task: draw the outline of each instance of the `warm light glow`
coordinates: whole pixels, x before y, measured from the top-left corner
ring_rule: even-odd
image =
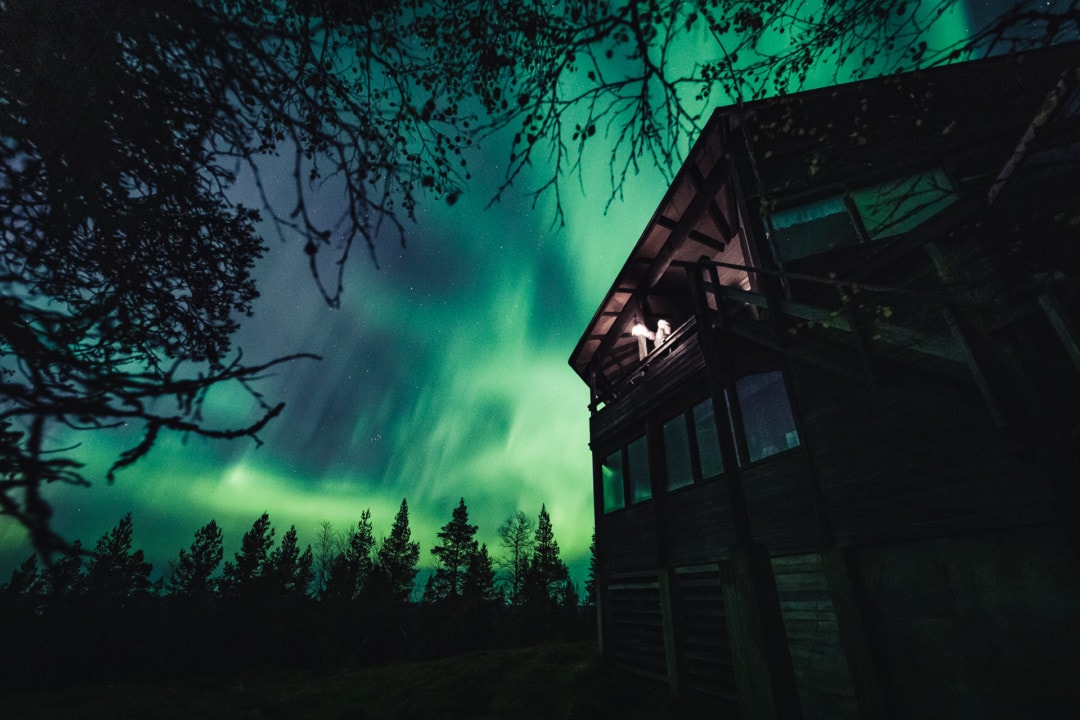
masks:
[[[671,334],[671,324],[666,320],[659,320],[657,330],[655,334],[655,344],[658,346],[662,344]]]

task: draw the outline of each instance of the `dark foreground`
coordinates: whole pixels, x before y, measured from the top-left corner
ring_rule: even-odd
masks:
[[[241,675],[77,685],[58,690],[8,693],[0,699],[0,718],[281,718],[399,719],[508,718],[520,720],[548,718],[611,719],[716,717],[694,699],[672,700],[665,688],[602,665],[593,642],[549,644],[525,649],[474,652],[460,657],[424,662],[411,662],[325,674],[275,670],[251,671]]]

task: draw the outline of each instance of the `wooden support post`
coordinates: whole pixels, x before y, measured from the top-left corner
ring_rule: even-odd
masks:
[[[607,613],[608,579],[608,571],[605,561],[604,537],[595,530],[600,526],[603,516],[604,491],[603,486],[603,469],[602,460],[593,449],[592,455],[593,487],[594,537],[594,554],[596,574],[595,578],[594,599],[596,610],[598,648],[603,658],[609,660],[605,638],[607,625],[606,618]]]
[[[962,356],[996,426],[1003,427],[1007,424],[1005,408],[998,384],[992,378],[992,364],[986,356],[988,343],[980,341],[980,335],[973,325],[959,309],[950,306],[943,309],[943,315],[961,351]],[[924,246],[939,276],[947,286],[954,282],[954,274],[947,259],[935,243],[929,241]]]
[[[675,613],[672,595],[672,585],[673,573],[670,568],[661,568],[658,574],[661,610],[661,617],[668,685],[673,696],[678,697],[681,687],[679,656],[677,649]]]
[[[863,323],[858,316],[856,309],[851,297],[852,289],[837,286],[837,290],[861,360],[864,366],[868,382],[872,384],[878,381],[878,372],[874,362],[870,343],[870,339]]]
[[[837,620],[838,628],[851,676],[852,685],[862,720],[885,720],[890,717],[884,698],[879,676],[877,659],[867,633],[865,618],[855,589],[851,581],[849,561],[846,550],[833,546],[822,550],[820,555],[825,579],[829,588]]]
[[[606,582],[602,584],[600,578],[596,578],[596,589],[594,601],[596,608],[597,638],[599,652],[601,657],[610,660],[607,651],[607,645],[605,641],[605,629],[606,625],[605,620],[606,599],[607,594],[606,589]]]
[[[946,308],[943,312],[944,317],[956,341],[973,380],[981,395],[993,421],[997,427],[1003,427],[1007,424],[1001,400],[988,375],[984,362],[980,360],[976,342],[970,325],[952,308]]]
[[[735,538],[727,565],[730,570],[723,592],[729,634],[732,644],[740,706],[745,717],[758,719],[797,720],[802,717],[798,694],[768,549],[754,543],[735,443],[726,425],[738,423],[738,406],[732,385],[728,406],[733,416],[717,417],[718,437],[725,470],[724,475]],[[705,361],[708,380],[714,399],[723,402],[725,385],[729,380],[723,366],[724,360],[716,343],[715,330],[709,321],[710,312],[700,269],[690,268],[689,276],[696,307],[700,345]]]
[[[1067,354],[1074,365],[1080,372],[1080,330],[1075,322],[1064,309],[1052,290],[1048,289],[1039,295],[1038,301],[1051,326],[1064,346]]]
[[[759,720],[796,720],[802,716],[797,687],[768,551],[765,547],[754,545],[732,546],[728,563],[729,573],[723,585],[724,606],[733,657],[740,710],[743,717]]]

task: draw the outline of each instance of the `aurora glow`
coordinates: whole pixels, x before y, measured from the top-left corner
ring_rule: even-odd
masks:
[[[568,367],[566,359],[620,264],[667,185],[643,175],[633,180],[628,201],[601,215],[608,193],[607,169],[598,165],[587,196],[571,198],[567,228],[553,231],[551,207],[531,208],[531,201],[519,194],[486,211],[489,188],[476,186],[452,208],[432,199],[409,231],[409,247],[382,246],[379,270],[360,254],[351,261],[341,310],[327,309],[310,279],[300,249],[273,243],[259,269],[261,299],[235,340],[252,363],[301,350],[319,353],[323,362],[299,361],[280,369],[257,386],[271,401],[286,401],[286,410],[261,435],[263,448],[246,441],[209,441],[164,435],[150,456],[119,475],[113,486],[97,481],[92,488],[51,488],[57,529],[90,545],[128,510],[133,512],[136,543],[163,573],[199,527],[214,517],[224,530],[227,558],[257,515],[268,510],[279,535],[295,523],[304,542],[313,542],[323,520],[347,530],[369,506],[377,535],[386,534],[402,497],[408,497],[413,537],[422,542],[422,565],[428,564],[428,549],[460,497],[464,497],[482,542],[497,546],[496,527],[518,508],[533,517],[546,502],[565,558],[581,576],[592,531],[591,467],[587,443],[587,390]],[[220,424],[245,422],[250,401],[238,391],[211,393],[207,414]],[[30,552],[20,527],[0,519],[0,572],[5,573]],[[84,456],[102,469],[130,440],[102,436]]]
[[[133,513],[135,541],[162,574],[197,529],[213,517],[224,530],[226,558],[238,548],[241,535],[267,510],[279,536],[294,523],[303,543],[313,543],[324,519],[341,531],[355,525],[363,510],[370,507],[376,536],[386,535],[402,497],[408,498],[413,538],[421,543],[421,566],[431,566],[429,548],[460,497],[465,498],[480,541],[497,548],[497,526],[517,509],[534,517],[545,502],[564,556],[581,582],[594,522],[586,388],[566,364],[568,356],[668,186],[661,173],[645,166],[604,215],[610,189],[608,158],[601,146],[586,158],[582,196],[576,182],[567,182],[566,227],[555,230],[551,205],[532,207],[525,188],[485,211],[505,147],[492,145],[490,157],[472,162],[476,180],[453,208],[429,197],[422,205],[406,251],[387,243],[379,249],[380,270],[359,253],[352,258],[340,311],[326,308],[313,285],[300,249],[273,242],[259,269],[261,299],[235,340],[250,363],[305,350],[324,356],[323,362],[296,361],[257,386],[271,401],[285,400],[287,409],[261,435],[265,445],[163,436],[150,456],[120,474],[114,486],[99,480],[92,488],[50,488],[57,530],[90,546],[128,511]],[[0,582],[30,551],[20,526],[0,517]],[[218,391],[207,402],[220,423],[245,421],[249,400]],[[101,467],[131,443],[118,436],[100,438],[83,448],[88,462]],[[955,37],[967,32],[966,15],[959,11],[934,31]]]

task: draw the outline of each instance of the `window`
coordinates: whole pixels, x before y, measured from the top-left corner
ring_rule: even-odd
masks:
[[[709,398],[694,407],[692,413],[699,458],[701,478],[708,479],[723,473],[723,463],[720,451],[713,399]]]
[[[771,217],[775,244],[781,261],[793,260],[859,243],[861,238],[842,198],[838,196],[774,213]]]
[[[956,200],[957,196],[944,172],[939,167],[922,173],[852,192],[851,197],[870,240],[877,240],[908,232],[938,213]]]
[[[637,503],[652,498],[651,482],[649,470],[647,436],[642,436],[627,445],[627,454],[631,503]]]
[[[667,490],[674,490],[718,476],[723,473],[723,462],[721,457],[713,402],[710,397],[686,412],[672,418],[663,425],[663,431],[667,477]]]
[[[794,260],[863,242],[883,239],[909,232],[943,210],[957,199],[957,193],[942,168],[933,169],[851,192],[848,201],[839,195],[773,213],[770,218],[774,243],[781,262]]]
[[[749,457],[751,463],[791,448],[797,447],[800,443],[781,372],[771,372],[743,377],[736,381],[736,391],[744,429]]]
[[[691,452],[690,439],[687,427],[687,419],[685,414],[680,414],[666,422],[663,427],[663,433],[667,475],[667,490],[672,490],[687,486],[693,483],[694,477],[691,459]]]
[[[719,431],[731,432],[739,464],[752,463],[792,448],[798,447],[800,443],[782,374],[777,371],[746,376],[735,381],[734,398],[725,391],[719,408],[710,396],[664,422],[653,437],[653,441],[663,441],[664,486],[668,492],[716,478],[724,473],[724,460],[721,452]],[[623,447],[609,454],[601,463],[601,490],[603,494],[603,513],[610,513],[653,498],[649,435],[641,435]],[[742,424],[736,429],[732,407],[737,398]],[[722,428],[725,414],[729,425]]]
[[[620,509],[625,506],[625,493],[622,451],[618,450],[607,457],[603,462],[601,468],[602,475],[603,507],[605,513]]]
[[[652,498],[651,477],[649,467],[649,452],[647,436],[643,435],[626,446],[608,455],[601,464],[601,483],[603,495],[603,509],[606,514],[623,508],[630,504],[638,503]]]

